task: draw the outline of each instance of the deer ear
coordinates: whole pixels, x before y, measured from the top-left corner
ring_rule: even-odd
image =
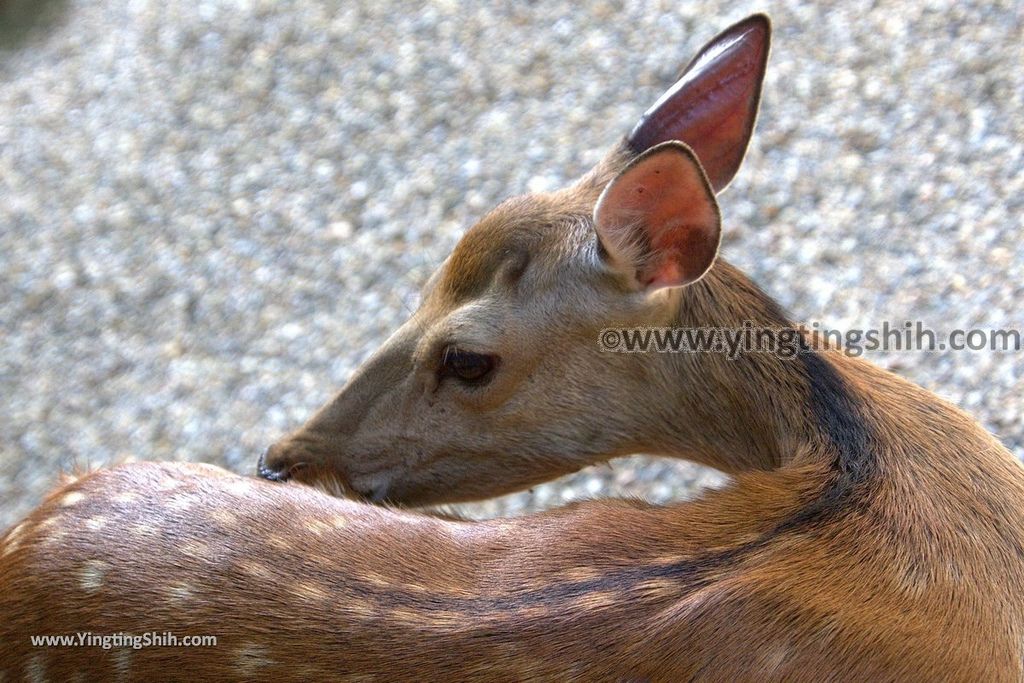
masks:
[[[611,265],[631,278],[637,288],[646,291],[689,284],[699,279],[711,266],[717,253],[720,240],[720,214],[711,186],[692,150],[681,142],[667,142],[651,148],[634,160],[607,185],[594,208],[594,223],[600,242]]]
[[[771,29],[769,18],[762,14],[755,14],[728,28],[707,44],[685,69],[677,81],[641,118],[626,140],[633,152],[640,153],[653,146],[668,140],[681,140],[693,149],[704,168],[715,192],[723,190],[738,171],[754,128],[769,49]]]

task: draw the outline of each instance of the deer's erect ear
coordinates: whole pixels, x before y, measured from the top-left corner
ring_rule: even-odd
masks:
[[[627,138],[627,142],[634,152],[640,153],[653,146],[669,140],[683,141],[693,149],[704,168],[715,192],[719,192],[726,187],[738,170],[754,128],[769,49],[771,28],[768,18],[762,14],[755,14],[727,29],[707,44],[686,68],[676,83],[642,117]]]
[[[720,214],[712,189],[693,151],[681,142],[668,142],[653,147],[634,160],[607,185],[597,202],[594,212],[595,230],[611,264],[631,277],[639,289],[648,290],[686,285],[698,280],[712,266],[720,241]]]

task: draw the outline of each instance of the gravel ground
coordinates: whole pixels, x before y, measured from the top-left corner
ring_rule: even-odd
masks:
[[[105,1],[43,4],[53,16],[18,39],[15,12],[0,17],[0,201],[0,322],[0,528],[37,502],[60,469],[128,458],[206,460],[251,473],[258,451],[305,419],[407,314],[419,286],[475,218],[508,194],[557,186],[584,171],[651,104],[700,45],[729,23],[757,9],[771,12],[777,29],[759,128],[744,169],[723,199],[726,256],[746,269],[798,317],[843,330],[914,319],[937,329],[1023,327],[1024,89],[1024,7],[1019,0],[812,3],[798,2],[718,2],[468,3],[442,0],[421,8],[397,1]],[[871,353],[869,357],[971,410],[1019,455],[1024,455],[1024,377],[1020,353]],[[684,463],[633,458],[471,509],[474,514],[516,512],[579,497],[623,493],[665,500],[685,496],[722,476]]]

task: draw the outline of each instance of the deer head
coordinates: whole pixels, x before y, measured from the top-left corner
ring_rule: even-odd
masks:
[[[260,474],[269,479],[332,480],[371,500],[420,504],[479,498],[522,488],[608,458],[639,451],[679,454],[681,428],[691,433],[688,456],[705,461],[697,409],[680,416],[679,392],[701,390],[684,385],[689,376],[676,358],[602,353],[598,333],[612,327],[673,324],[679,320],[686,293],[697,284],[730,278],[733,271],[716,259],[720,237],[720,217],[716,198],[738,171],[754,126],[769,47],[770,25],[765,15],[754,15],[732,26],[706,45],[677,81],[595,168],[566,190],[510,198],[473,225],[424,288],[421,306],[303,427],[271,447],[260,462]]]

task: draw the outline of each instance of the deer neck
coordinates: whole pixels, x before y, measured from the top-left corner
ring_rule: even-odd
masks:
[[[792,465],[813,462],[842,471],[859,469],[869,456],[871,436],[866,420],[864,402],[846,376],[851,372],[840,353],[812,349],[804,336],[792,339],[789,348],[801,347],[800,353],[789,358],[777,353],[742,351],[737,355],[715,352],[661,354],[656,361],[667,366],[660,376],[676,386],[665,388],[666,394],[676,397],[659,419],[663,441],[658,445],[663,453],[700,462],[732,474],[752,470],[771,470]],[[763,329],[796,331],[783,310],[748,278],[721,259],[701,281],[672,293],[670,304],[675,312],[674,325],[681,329],[712,328],[724,330]]]

